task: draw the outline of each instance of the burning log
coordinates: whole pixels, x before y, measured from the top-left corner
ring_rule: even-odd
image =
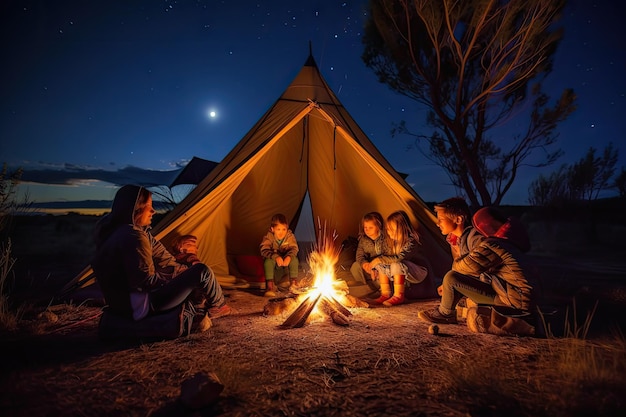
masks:
[[[345,297],[345,302],[342,304],[346,307],[351,308],[368,308],[370,307],[368,303],[358,298],[353,296],[354,295],[347,294]]]
[[[340,313],[336,311],[332,311],[330,314],[331,319],[334,323],[338,325],[345,326],[349,325],[349,320],[347,317]]]
[[[283,329],[301,327],[305,324],[312,311],[317,306],[320,312],[330,317],[335,324],[345,326],[349,324],[352,313],[338,301],[333,297],[319,293],[316,295],[311,295],[302,302],[299,306],[279,327]]]
[[[329,316],[332,311],[340,312],[339,313],[347,317],[352,316],[351,312],[346,308],[332,296],[323,296],[320,303],[322,306],[321,308],[326,311],[327,309],[328,311],[327,313]]]
[[[337,301],[333,298],[324,296],[319,300],[319,306],[320,310],[330,317],[333,322],[338,325],[347,326],[349,323],[349,317],[353,315],[344,307]]]
[[[360,301],[353,297],[349,298],[348,293],[349,289],[345,282],[335,280],[335,265],[339,257],[339,250],[334,244],[337,235],[327,236],[325,226],[318,234],[318,241],[316,249],[309,254],[308,262],[314,274],[315,280],[312,288],[314,290],[279,327],[283,329],[301,327],[305,324],[309,316],[316,306],[324,314],[330,317],[334,323],[343,326],[348,325],[352,313],[334,297],[342,295],[354,306],[370,307],[366,304],[361,306]]]
[[[320,297],[322,296],[320,292],[317,296],[309,295],[284,322],[279,327],[284,329],[291,328],[302,327],[305,323]]]

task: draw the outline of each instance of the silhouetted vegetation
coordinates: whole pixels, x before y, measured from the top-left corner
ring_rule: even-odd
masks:
[[[514,182],[521,166],[541,167],[553,164],[563,152],[553,147],[556,141],[555,128],[575,110],[575,93],[570,89],[564,90],[559,99],[552,104],[548,95],[542,91],[541,80],[550,72],[554,55],[562,33],[554,27],[565,4],[563,0],[539,0],[500,2],[485,2],[481,0],[451,1],[417,0],[409,2],[390,0],[372,0],[370,18],[365,27],[363,60],[376,74],[380,82],[388,85],[391,89],[427,107],[426,123],[434,130],[431,134],[413,133],[404,120],[393,130],[392,134],[407,134],[414,137],[416,147],[427,157],[446,171],[453,185],[464,191],[472,206],[498,205]],[[513,121],[519,124],[522,117],[528,117],[527,127],[518,128],[518,134],[502,135],[502,126]]]
[[[559,206],[572,201],[589,201],[597,199],[601,192],[616,188],[621,196],[625,196],[623,191],[625,178],[624,167],[616,178],[612,180],[615,173],[618,156],[618,151],[611,142],[605,148],[601,156],[596,156],[596,149],[591,147],[583,158],[571,165],[564,164],[556,171],[546,176],[541,175],[530,184],[529,191],[529,204],[537,206]]]

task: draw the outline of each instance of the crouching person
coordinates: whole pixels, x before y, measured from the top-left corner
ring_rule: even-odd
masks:
[[[91,264],[106,301],[108,311],[116,316],[139,321],[177,309],[185,304],[190,320],[188,331],[203,332],[212,326],[211,318],[227,315],[231,313],[231,309],[225,302],[224,296],[211,268],[200,261],[195,254],[187,251],[178,257],[179,261],[149,231],[154,212],[151,192],[141,186],[125,185],[119,189],[115,196],[111,211],[97,223],[95,236],[96,244],[96,252]]]
[[[502,334],[533,335],[536,304],[535,297],[536,285],[529,259],[525,254],[530,248],[529,238],[522,224],[515,218],[508,218],[495,208],[486,207],[477,211],[473,217],[473,226],[486,238],[478,244],[465,256],[455,259],[451,270],[443,278],[441,304],[435,309],[419,312],[417,317],[433,323],[456,324],[457,320],[455,308],[460,299],[466,296],[476,303],[490,308],[475,307],[468,311],[468,326],[474,331]]]

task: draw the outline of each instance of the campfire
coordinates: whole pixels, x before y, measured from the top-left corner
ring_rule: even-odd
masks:
[[[335,270],[341,249],[335,243],[337,237],[335,233],[329,236],[320,227],[321,231],[318,235],[318,240],[308,258],[308,262],[312,276],[311,285],[301,295],[271,299],[264,310],[265,314],[278,314],[290,310],[295,305],[295,309],[279,327],[285,329],[302,327],[311,317],[322,315],[330,318],[334,324],[345,326],[349,325],[352,314],[347,307],[368,307],[368,304],[348,294],[348,285],[342,280],[336,279]]]

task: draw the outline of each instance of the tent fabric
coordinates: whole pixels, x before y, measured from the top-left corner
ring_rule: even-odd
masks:
[[[173,181],[169,186],[170,189],[177,185],[183,185],[187,184],[198,185],[219,163],[194,156]]]
[[[169,213],[153,228],[153,234],[167,245],[180,235],[193,234],[199,237],[199,258],[213,269],[217,276],[231,276],[236,255],[258,255],[260,239],[267,232],[272,214],[282,213],[291,219],[291,228],[295,230],[307,194],[310,201],[313,224],[333,231],[337,242],[358,234],[360,220],[367,211],[378,211],[385,217],[398,209],[406,211],[420,234],[423,248],[436,276],[441,278],[450,267],[451,261],[448,245],[438,229],[434,215],[416,192],[388,162],[351,117],[324,80],[313,58],[309,56],[303,68],[279,98],[221,162]]]

